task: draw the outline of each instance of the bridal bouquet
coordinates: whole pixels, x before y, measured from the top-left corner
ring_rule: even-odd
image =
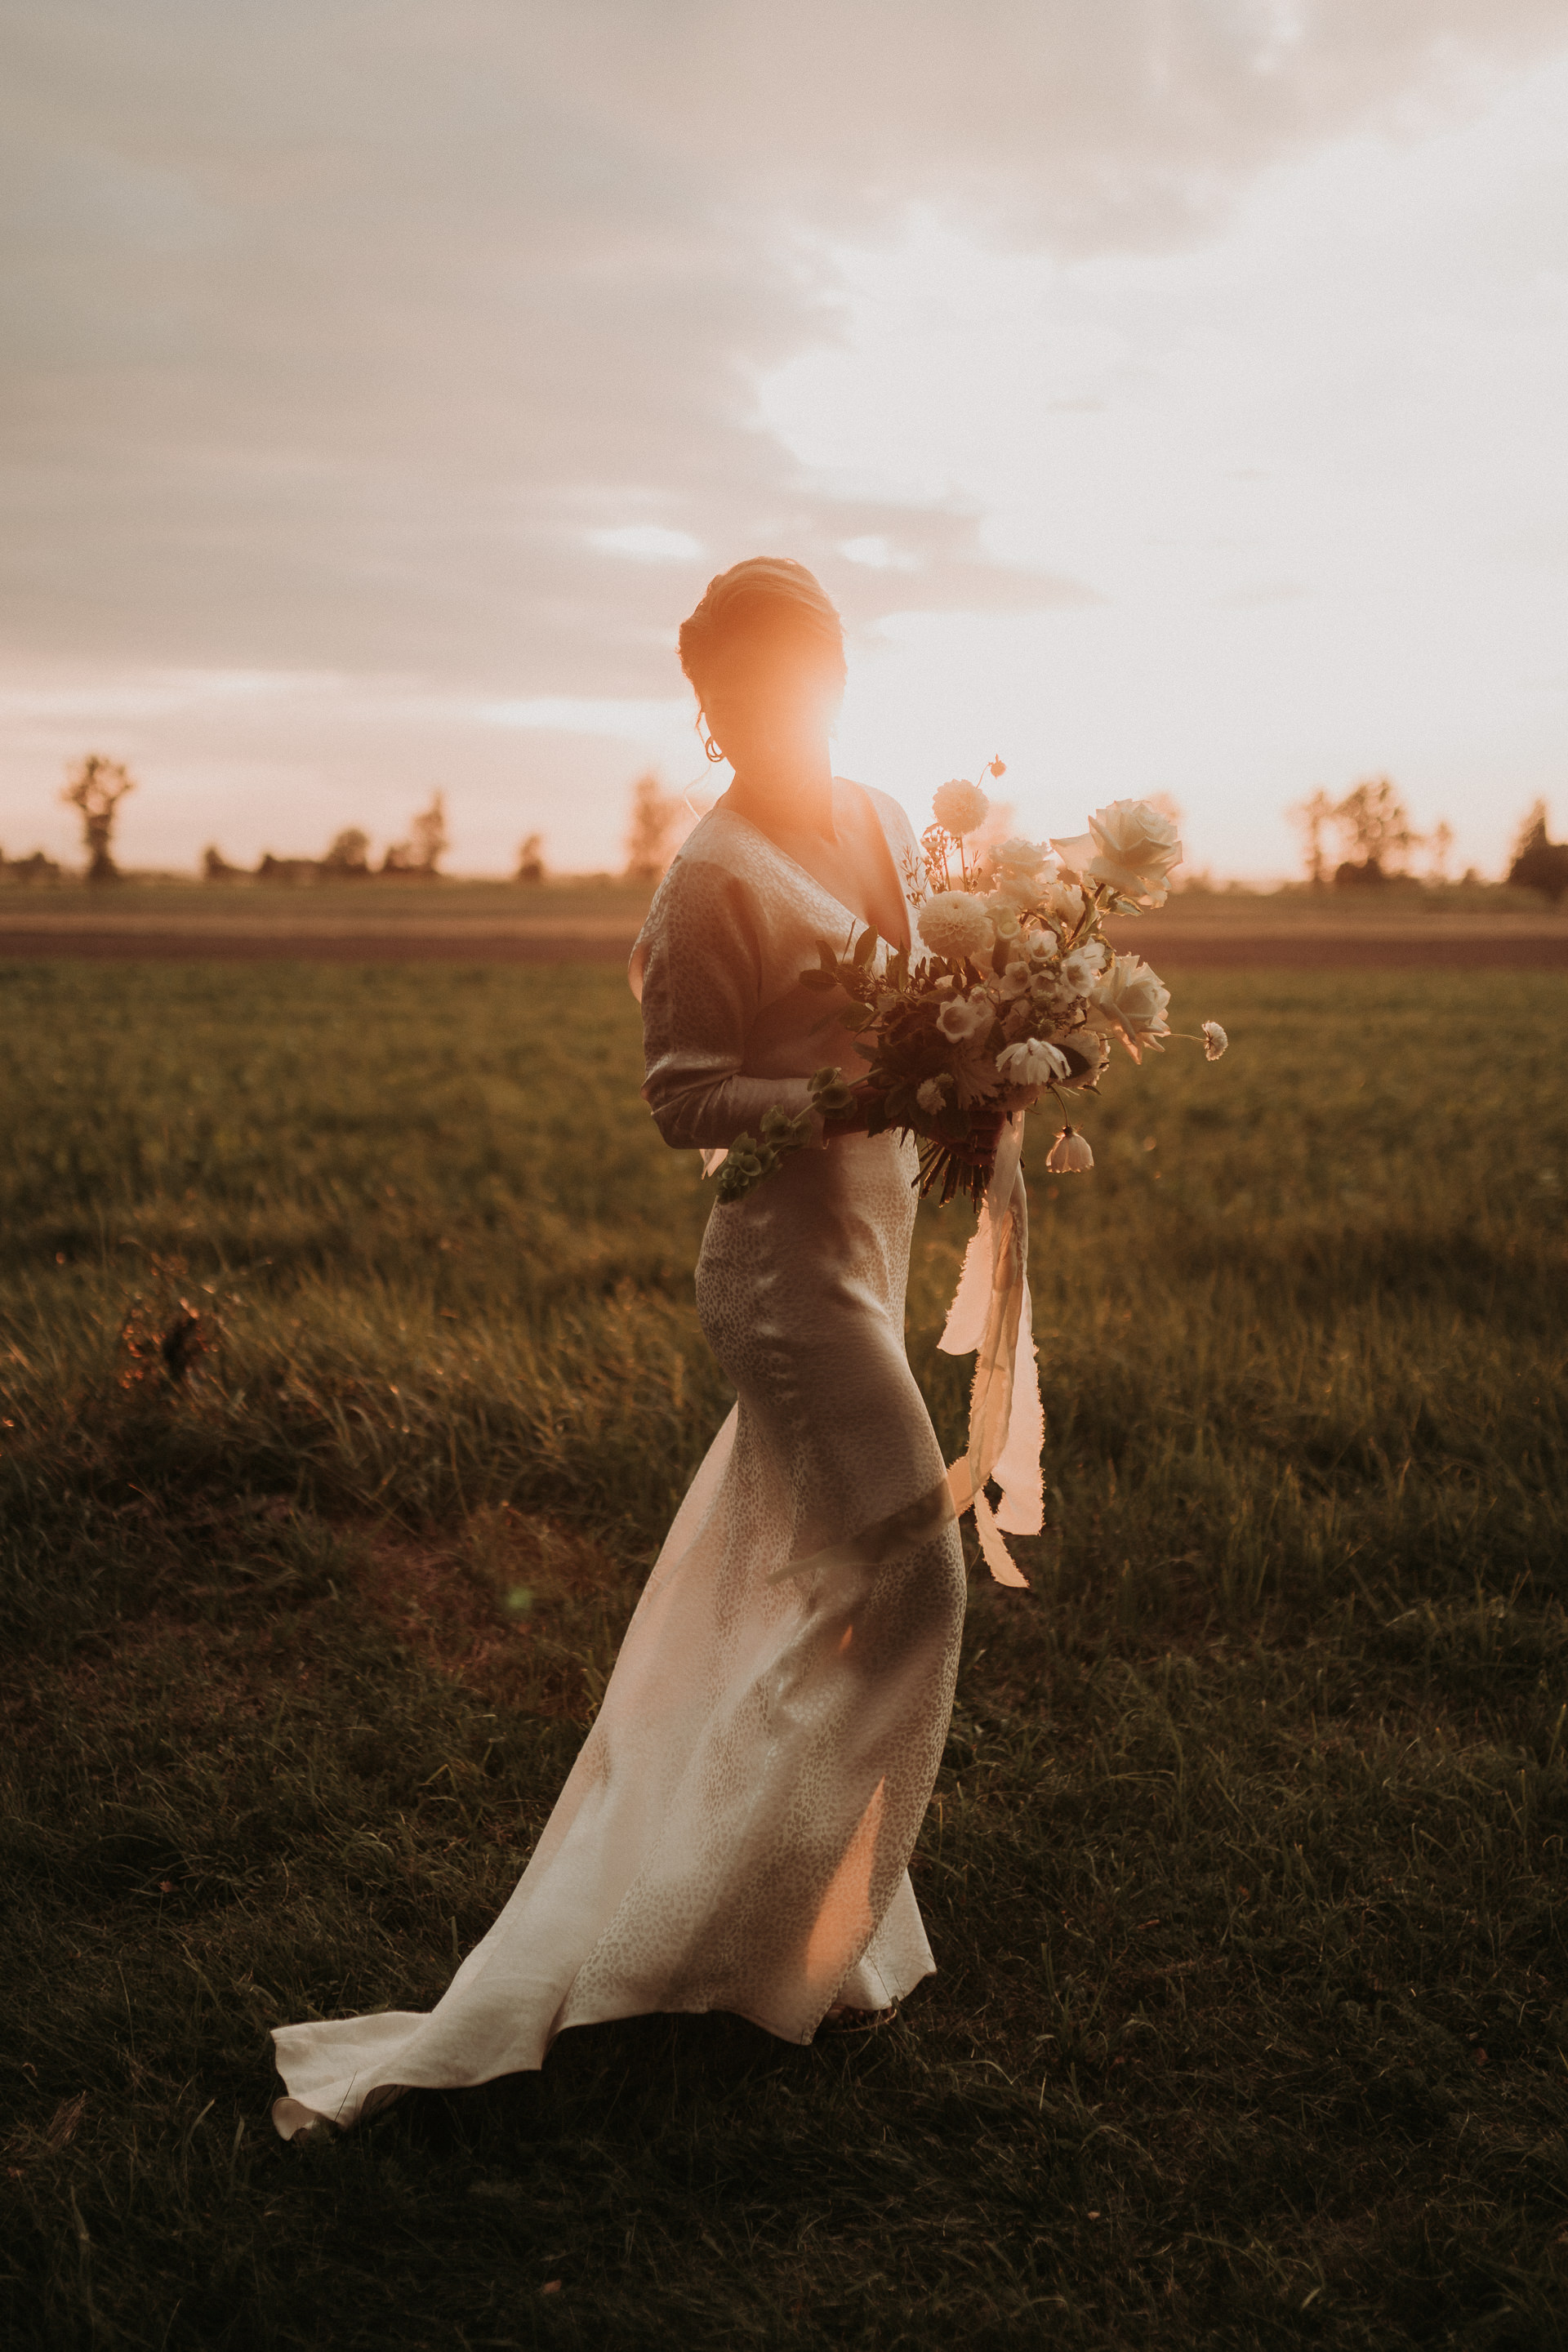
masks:
[[[1104,919],[1161,906],[1183,847],[1170,821],[1144,802],[1116,801],[1092,816],[1087,835],[1047,843],[1010,837],[971,853],[965,845],[984,825],[990,803],[979,785],[960,778],[937,791],[922,857],[904,874],[922,954],[889,950],[868,927],[841,951],[819,940],[817,966],[800,974],[802,986],[848,999],[838,1018],[868,1066],[852,1084],[831,1067],[811,1079],[811,1107],[829,1120],[858,1110],[869,1135],[897,1129],[919,1139],[921,1194],[936,1190],[942,1204],[962,1192],[979,1208],[992,1174],[1000,1130],[1014,1115],[1049,1097],[1065,1119],[1045,1164],[1053,1174],[1082,1172],[1094,1165],[1091,1149],[1071,1118],[1083,1097],[1097,1091],[1115,1041],[1138,1063],[1169,1036],[1169,990],[1138,955],[1117,952],[1103,934]],[[763,1117],[761,1138],[739,1137],[717,1172],[721,1198],[741,1199],[814,1132],[810,1111],[794,1118],[775,1108]],[[1218,1023],[1204,1022],[1201,1035],[1207,1059],[1217,1060],[1228,1043]],[[999,778],[1005,765],[996,758],[981,773]]]

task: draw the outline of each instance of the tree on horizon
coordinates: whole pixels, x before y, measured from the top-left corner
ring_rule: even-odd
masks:
[[[427,809],[416,815],[411,824],[409,840],[389,845],[380,869],[384,875],[399,875],[428,879],[437,878],[440,860],[450,845],[447,827],[444,793],[437,788]]]
[[[362,828],[350,827],[338,832],[320,862],[323,875],[335,879],[368,877],[370,871],[368,858],[370,837]]]
[[[1302,836],[1310,887],[1315,890],[1327,888],[1327,856],[1323,844],[1324,828],[1335,818],[1335,804],[1329,793],[1320,785],[1305,799],[1286,811],[1289,820]]]
[[[1540,798],[1531,806],[1521,826],[1507,877],[1510,886],[1540,889],[1556,905],[1568,891],[1568,844],[1552,843],[1549,837],[1547,803]]]
[[[137,786],[124,764],[95,754],[85,756],[61,793],[62,803],[79,811],[88,861],[86,878],[91,884],[112,882],[121,878],[110,847],[120,802]]]
[[[658,773],[649,770],[637,778],[632,788],[629,823],[626,839],[626,879],[646,884],[660,881],[678,846],[677,831],[685,804],[679,798],[665,794]]]
[[[1331,816],[1350,854],[1335,870],[1335,887],[1377,886],[1391,878],[1390,865],[1421,844],[1422,836],[1415,831],[1390,778],[1386,776],[1362,781],[1333,807]]]

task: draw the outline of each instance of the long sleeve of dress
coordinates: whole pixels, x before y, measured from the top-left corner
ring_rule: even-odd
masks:
[[[809,1106],[807,1075],[757,1076],[744,1068],[748,1036],[767,1000],[767,961],[745,885],[736,874],[703,858],[681,858],[670,868],[655,899],[639,946],[647,1077],[642,1091],[665,1141],[677,1148],[726,1149],[742,1130],[755,1132],[763,1112],[775,1104],[793,1116]]]

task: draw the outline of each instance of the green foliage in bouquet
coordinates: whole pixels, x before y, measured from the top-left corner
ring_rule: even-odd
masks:
[[[847,1114],[853,1107],[853,1092],[843,1081],[838,1066],[820,1068],[808,1082],[809,1108],[793,1117],[777,1105],[767,1109],[760,1123],[760,1138],[745,1132],[737,1138],[715,1172],[719,1199],[726,1202],[742,1200],[767,1176],[776,1170],[785,1154],[807,1146],[814,1140],[814,1113],[826,1119]]]

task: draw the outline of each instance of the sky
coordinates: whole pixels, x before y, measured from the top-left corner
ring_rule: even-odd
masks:
[[[235,860],[317,851],[350,824],[386,842],[442,787],[459,871],[505,871],[529,832],[558,870],[618,865],[629,783],[650,764],[677,790],[703,772],[674,636],[711,573],[748,554],[789,553],[812,565],[846,614],[852,664],[837,764],[924,815],[934,786],[999,751],[1020,826],[1065,835],[1107,798],[1163,793],[1181,804],[1191,867],[1263,878],[1292,870],[1290,803],[1388,772],[1421,825],[1452,824],[1458,863],[1494,871],[1537,795],[1568,821],[1568,0],[0,0],[0,847],[75,854],[59,784],[87,751],[131,763],[121,850],[127,863],[191,867],[208,841]]]

